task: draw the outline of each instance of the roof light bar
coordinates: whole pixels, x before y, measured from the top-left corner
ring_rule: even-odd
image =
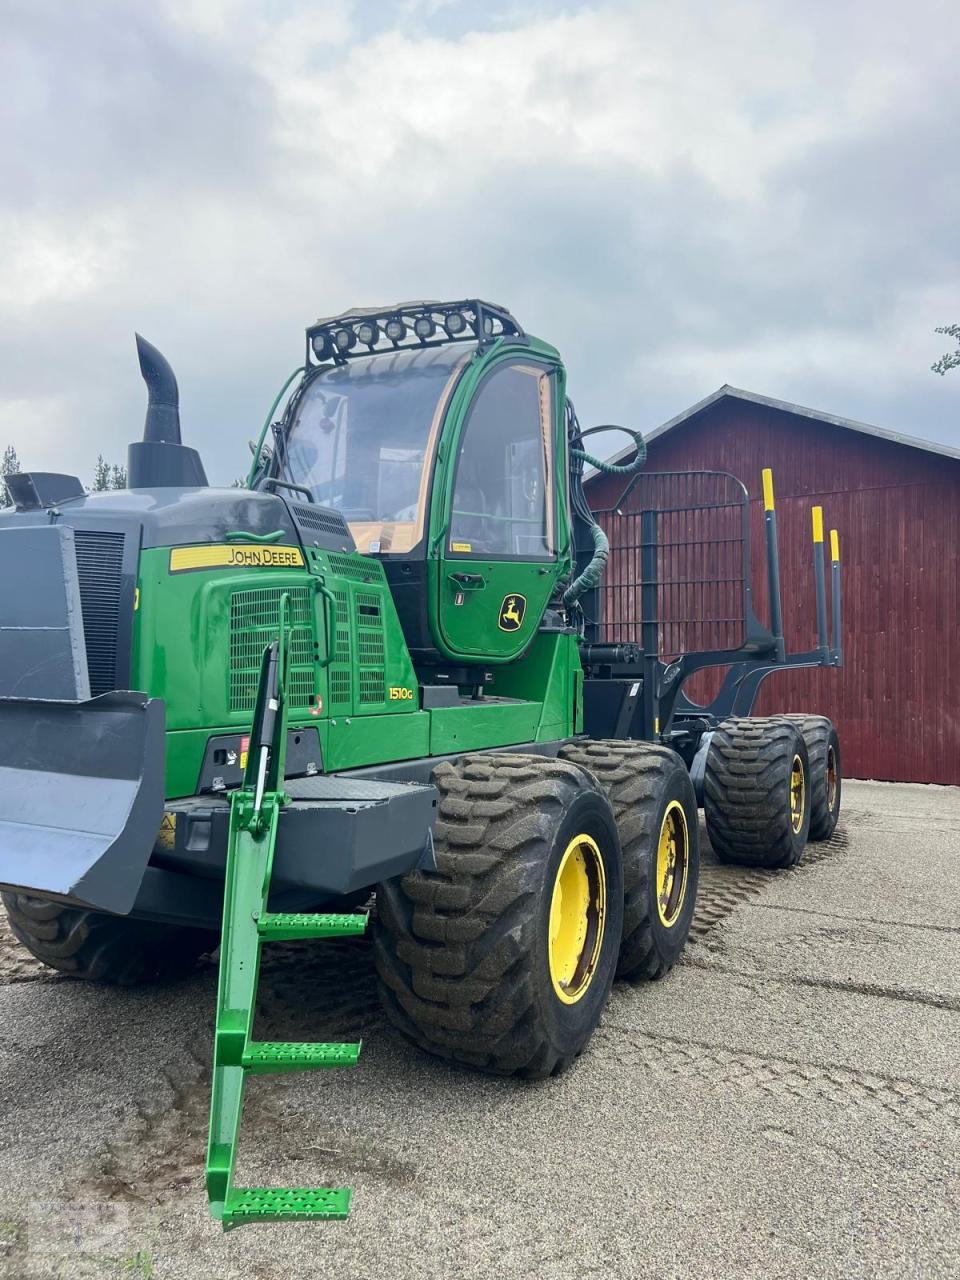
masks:
[[[341,365],[350,359],[381,352],[414,349],[453,342],[472,341],[484,346],[501,337],[525,338],[524,331],[508,310],[496,305],[476,299],[454,302],[412,302],[391,307],[356,310],[318,321],[307,329],[307,366],[331,361]]]

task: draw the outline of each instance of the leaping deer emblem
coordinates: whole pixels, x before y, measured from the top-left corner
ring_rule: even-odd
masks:
[[[519,629],[522,623],[526,600],[522,596],[511,595],[506,597],[501,609],[500,622],[501,629],[510,631]]]

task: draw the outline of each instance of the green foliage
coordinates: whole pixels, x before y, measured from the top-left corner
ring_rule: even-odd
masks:
[[[135,1271],[142,1280],[151,1280],[154,1275],[151,1256],[148,1251],[141,1249],[134,1255],[121,1261],[121,1266],[124,1270]]]
[[[955,340],[958,348],[954,351],[946,353],[931,366],[931,370],[943,376],[948,370],[960,367],[960,325],[955,324],[937,327],[934,332],[947,336]]]
[[[11,444],[5,448],[0,465],[0,507],[12,505],[12,499],[7,488],[5,477],[9,475],[18,473],[21,469],[19,460],[16,450]]]
[[[98,454],[91,486],[91,491],[98,492],[114,489],[122,489],[126,487],[127,477],[126,468],[119,464],[108,464],[102,454]]]
[[[110,488],[110,466],[105,460],[102,454],[98,453],[91,485],[91,491],[96,492],[104,491]]]

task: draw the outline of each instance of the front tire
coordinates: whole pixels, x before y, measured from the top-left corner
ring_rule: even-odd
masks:
[[[2,893],[12,933],[33,956],[49,967],[76,979],[124,986],[184,976],[196,968],[200,956],[215,949],[220,941],[216,933],[196,929],[157,924],[66,905],[30,894]]]
[[[561,748],[560,757],[582,766],[595,776],[610,798],[618,828],[622,850],[624,882],[624,922],[617,976],[633,981],[659,979],[673,967],[686,944],[695,908],[700,863],[697,802],[689,773],[679,754],[659,744],[600,740],[571,743]]]
[[[704,779],[704,811],[710,843],[720,861],[766,868],[787,868],[798,864],[807,843],[810,821],[809,759],[804,739],[796,725],[784,719],[742,718],[724,720],[714,732],[707,757]]]
[[[441,797],[434,840],[438,872],[414,871],[378,886],[374,949],[382,1001],[388,1018],[404,1037],[427,1052],[496,1073],[538,1078],[563,1071],[586,1046],[602,1015],[614,977],[623,919],[623,887],[620,846],[611,806],[596,780],[573,764],[534,756],[483,753],[438,766],[433,776]]]

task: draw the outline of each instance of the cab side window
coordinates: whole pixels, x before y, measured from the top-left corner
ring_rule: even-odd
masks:
[[[482,385],[470,409],[461,437],[455,476],[448,553],[512,559],[546,559],[555,555],[553,463],[553,396],[550,370],[533,364],[515,363],[496,370]]]

